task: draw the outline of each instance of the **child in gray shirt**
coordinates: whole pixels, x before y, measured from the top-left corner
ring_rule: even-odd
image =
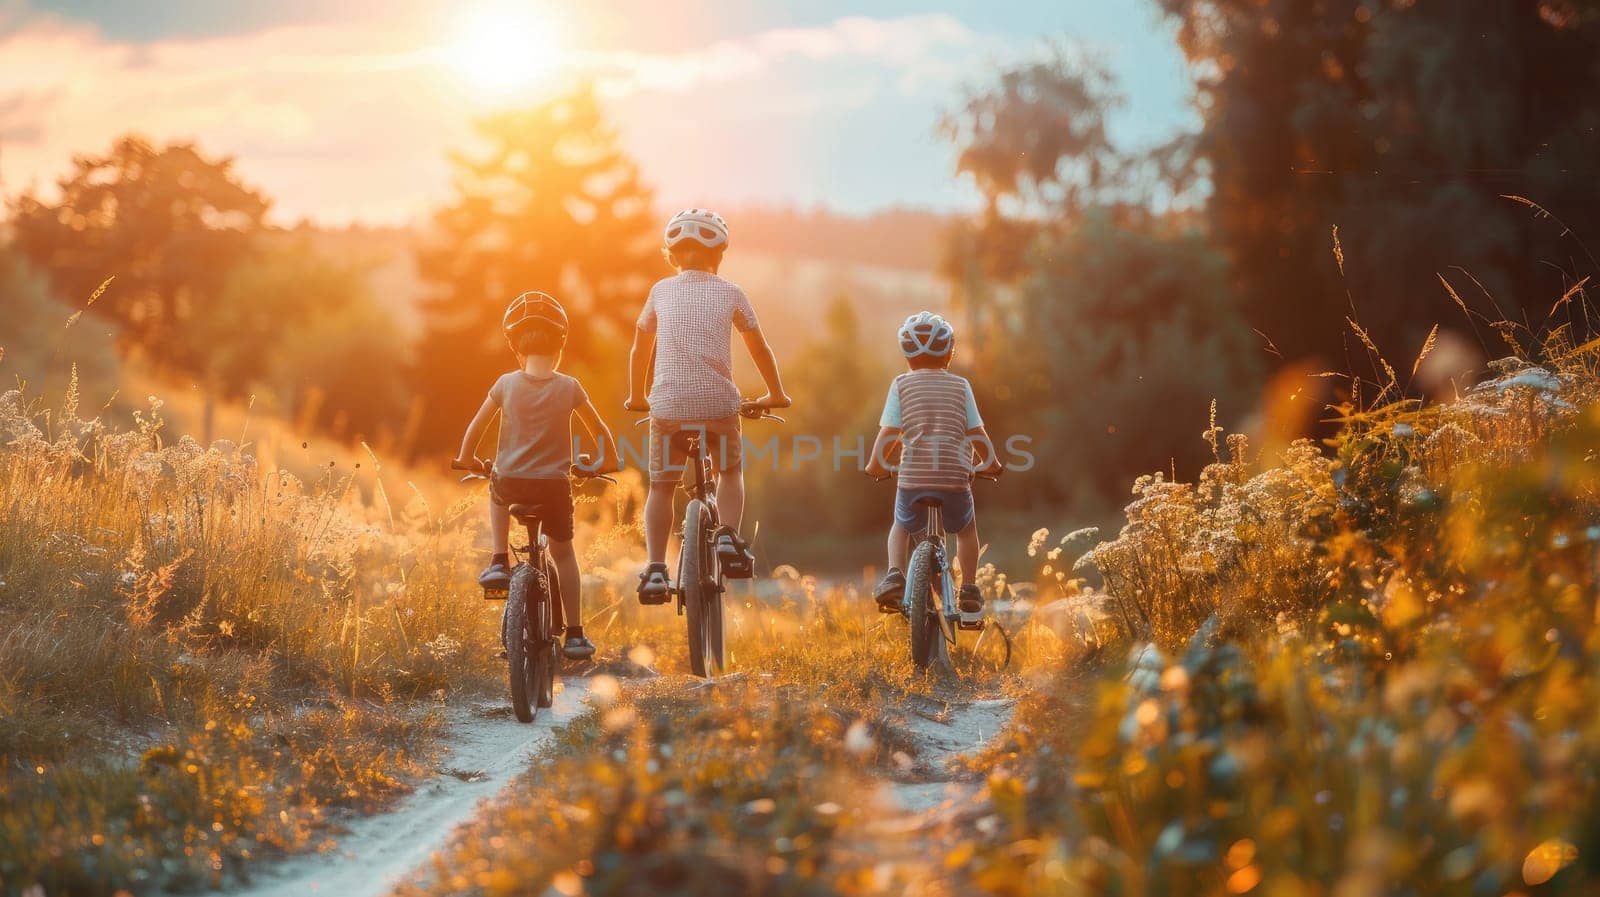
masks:
[[[454,466],[470,466],[473,450],[498,411],[501,421],[489,492],[493,551],[491,562],[478,581],[487,590],[505,590],[509,585],[509,507],[514,504],[533,505],[555,562],[566,627],[563,653],[574,660],[591,656],[596,649],[581,627],[580,572],[573,544],[574,514],[570,475],[594,475],[618,469],[618,453],[612,435],[577,379],[556,370],[567,337],[568,319],[560,303],[544,293],[529,292],[514,300],[503,318],[503,329],[520,366],[497,379],[466,431]],[[598,446],[598,463],[579,455],[576,470],[571,420],[574,412]]]

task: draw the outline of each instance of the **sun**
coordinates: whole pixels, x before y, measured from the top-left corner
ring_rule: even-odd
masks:
[[[474,90],[492,96],[504,96],[524,92],[543,83],[559,65],[561,50],[556,23],[526,3],[518,4],[507,3],[474,7],[460,21],[456,40],[448,51],[451,64]]]

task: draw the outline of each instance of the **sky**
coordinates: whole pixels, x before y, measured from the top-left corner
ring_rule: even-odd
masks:
[[[1196,123],[1190,79],[1172,36],[1147,0],[816,0],[789,3],[731,0],[549,2],[545,0],[256,0],[230,3],[213,0],[0,0],[0,193],[49,192],[76,153],[101,153],[122,133],[136,131],[157,140],[196,140],[209,153],[234,156],[243,179],[274,198],[274,221],[393,224],[421,221],[451,196],[450,152],[472,150],[471,120],[500,108],[531,103],[585,77],[597,82],[624,145],[666,208],[695,205],[822,205],[854,213],[895,206],[953,210],[973,207],[976,193],[953,174],[954,150],[935,133],[938,117],[1008,64],[1038,55],[1051,39],[1105,60],[1128,100],[1113,120],[1113,136],[1130,146],[1154,142]]]

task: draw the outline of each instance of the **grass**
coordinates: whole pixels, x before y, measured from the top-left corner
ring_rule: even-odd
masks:
[[[438,693],[493,682],[492,632],[470,587],[469,536],[461,530],[466,501],[437,514],[418,498],[403,507],[361,500],[357,473],[329,468],[309,483],[280,470],[263,470],[251,454],[224,440],[205,448],[188,438],[167,441],[157,405],[120,433],[78,417],[75,387],[60,406],[49,409],[13,390],[0,400],[0,645],[0,888],[17,892],[37,882],[50,892],[108,893],[129,882],[216,883],[254,856],[314,846],[325,814],[335,807],[370,808],[407,789],[437,725],[424,705]]]
[[[1594,811],[1600,732],[1591,721],[1600,690],[1596,589],[1600,584],[1600,474],[1593,448],[1600,439],[1596,346],[1572,347],[1555,340],[1538,365],[1513,359],[1498,364],[1498,376],[1451,403],[1428,407],[1398,401],[1369,411],[1347,406],[1331,458],[1301,442],[1274,458],[1253,458],[1242,436],[1193,484],[1141,479],[1121,533],[1082,558],[1104,578],[1105,590],[1076,596],[1101,610],[1127,655],[1100,668],[1071,662],[1037,669],[1011,738],[989,760],[1010,770],[988,786],[1005,824],[983,839],[973,861],[975,880],[991,894],[1592,894],[1600,868],[1600,815]],[[1064,712],[1082,721],[1071,727],[1044,723]]]
[[[904,722],[910,714],[1000,693],[1015,679],[983,656],[957,651],[958,677],[918,675],[909,663],[905,623],[877,615],[868,596],[839,588],[819,593],[811,581],[795,579],[775,598],[733,602],[728,616],[738,670],[712,683],[674,674],[640,680],[601,678],[591,689],[592,710],[570,725],[544,757],[434,859],[432,881],[405,889],[409,895],[559,893],[829,894],[905,887],[908,872],[872,849],[884,838],[872,828],[886,812],[884,780],[914,780],[930,772]],[[683,669],[681,621],[628,606],[621,619],[636,654],[664,670]],[[1055,634],[1030,628],[1016,639],[1018,655],[1058,643]],[[913,866],[939,862],[939,856],[918,855]]]
[[[1343,405],[1335,438],[1255,449],[1244,436],[1207,432],[1217,456],[1194,483],[1141,478],[1117,535],[1034,533],[1028,571],[978,571],[1015,649],[1012,668],[998,669],[995,638],[957,652],[955,677],[921,676],[907,662],[903,622],[879,617],[856,587],[821,584],[792,570],[728,597],[733,675],[712,684],[686,678],[681,620],[625,600],[637,494],[623,489],[588,510],[589,627],[606,650],[590,682],[591,706],[496,804],[455,837],[411,894],[628,893],[902,894],[932,877],[951,893],[1172,895],[1589,894],[1600,877],[1600,729],[1592,718],[1600,697],[1600,345],[1574,345],[1558,329],[1536,358],[1499,361],[1494,377],[1450,403],[1407,402],[1395,366],[1374,363],[1376,406]],[[0,889],[105,894],[127,886],[217,884],[262,855],[319,847],[330,814],[379,808],[424,772],[439,729],[438,698],[456,690],[501,689],[493,620],[469,585],[476,560],[465,524],[482,499],[397,501],[396,473],[339,465],[306,478],[266,469],[238,446],[166,439],[155,408],[124,433],[78,419],[75,396],[49,410],[9,392],[0,402],[0,737]],[[919,713],[1001,693],[1018,701],[1011,728],[965,763],[983,804],[939,834],[896,844],[883,831],[885,785],[931,773],[906,722]]]
[[[75,394],[53,408],[12,391],[0,401],[0,633],[0,890],[110,894],[121,888],[214,886],[242,877],[259,858],[322,847],[340,813],[378,810],[428,772],[443,720],[433,709],[453,691],[501,693],[495,619],[469,583],[480,559],[471,540],[481,495],[446,504],[416,489],[397,502],[394,472],[344,458],[306,478],[263,466],[249,446],[169,438],[156,402],[125,432],[79,417]],[[945,701],[1005,687],[991,652],[957,655],[964,677],[954,684],[916,677],[906,662],[903,631],[871,612],[868,598],[785,570],[773,584],[731,595],[727,618],[736,678],[707,690],[676,677],[633,692],[576,729],[618,745],[624,759],[595,780],[656,798],[678,787],[718,796],[714,809],[693,817],[695,836],[679,842],[680,860],[745,824],[740,816],[765,777],[802,770],[817,782],[772,796],[787,815],[797,802],[846,804],[838,795],[863,780],[859,751],[840,747],[855,722],[870,727],[875,761],[912,751],[893,719],[902,700]],[[590,631],[607,650],[601,668],[685,668],[681,620],[642,612],[615,587],[630,573],[610,562],[632,547],[636,489],[587,502],[584,561],[594,578],[588,597]],[[726,859],[745,874],[794,878],[806,863],[773,873],[752,841]],[[640,779],[626,758],[675,747],[686,760]],[[700,752],[650,733],[738,732]],[[1016,639],[1018,652],[1056,640],[1044,632]],[[771,828],[772,838],[804,835],[786,822]]]

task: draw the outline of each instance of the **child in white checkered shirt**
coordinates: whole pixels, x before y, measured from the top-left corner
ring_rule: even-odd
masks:
[[[731,331],[739,330],[768,390],[754,404],[771,408],[790,406],[774,357],[746,295],[738,286],[716,275],[729,240],[726,222],[708,210],[690,209],[675,215],[666,228],[664,254],[679,273],[654,284],[638,322],[631,354],[628,410],[650,411],[650,487],[644,512],[648,563],[640,578],[640,603],[657,604],[669,601],[671,586],[665,559],[675,491],[682,477],[686,453],[680,434],[690,430],[701,437],[703,448],[717,471],[717,507],[723,525],[717,536],[719,555],[741,557],[745,563],[728,565],[727,576],[748,575],[753,559],[738,532],[743,512],[744,492],[739,414],[741,398],[732,376]]]

